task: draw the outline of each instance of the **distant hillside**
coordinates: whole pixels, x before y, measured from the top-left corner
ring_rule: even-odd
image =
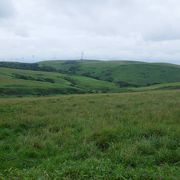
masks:
[[[119,89],[119,87],[113,83],[95,79],[87,77],[72,75],[74,76],[52,72],[35,71],[29,70],[23,70],[8,68],[0,68],[0,95],[35,95],[39,95],[62,94],[82,93],[103,92],[117,92]]]
[[[46,67],[50,67],[67,74],[73,74],[86,76],[115,83],[125,87],[125,86],[129,87],[130,86],[135,87],[152,85],[161,83],[180,82],[180,66],[176,65],[161,63],[148,63],[132,61],[45,61],[39,63],[41,68]]]
[[[15,96],[34,95],[68,94],[107,92],[116,92],[139,91],[162,89],[180,89],[180,66],[171,64],[159,63],[151,63],[128,61],[90,61],[45,61],[37,63],[28,63],[0,62],[0,96],[17,95]]]

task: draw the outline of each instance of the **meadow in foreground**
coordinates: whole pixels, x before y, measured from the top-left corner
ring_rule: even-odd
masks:
[[[162,91],[131,93],[111,94],[75,95],[61,96],[42,98],[0,98],[0,178],[11,179],[52,179],[56,178],[61,179],[157,179],[180,179],[180,161],[180,129],[179,125],[180,121],[180,90],[174,90],[170,91]]]

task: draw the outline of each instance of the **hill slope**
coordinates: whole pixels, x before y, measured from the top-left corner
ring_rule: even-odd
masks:
[[[22,63],[4,62],[0,62],[0,95],[39,95],[62,94],[85,93],[108,92],[140,91],[160,89],[180,89],[180,66],[171,64],[159,63],[151,63],[128,61],[90,61],[46,61],[38,63]]]
[[[113,82],[120,85],[121,86],[136,86],[134,87],[151,85],[159,83],[180,82],[180,67],[179,65],[175,65],[162,63],[146,63],[142,62],[122,61],[45,61],[39,63],[40,67],[43,67],[48,66],[56,69],[62,72],[70,74],[76,74],[91,77],[102,80]]]
[[[0,68],[0,95],[40,95],[59,94],[82,93],[99,92],[118,91],[119,87],[117,86],[113,83],[82,76],[74,75],[73,76],[69,75],[52,72],[35,71],[29,70],[24,70],[8,68]]]

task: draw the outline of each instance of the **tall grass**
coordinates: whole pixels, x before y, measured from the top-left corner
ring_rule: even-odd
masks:
[[[180,179],[180,173],[179,163],[180,157],[180,129],[179,125],[180,121],[180,91],[172,91],[143,92],[135,93],[108,94],[90,95],[71,95],[58,97],[36,98],[18,98],[0,99],[0,177],[7,179],[56,179],[140,179]]]

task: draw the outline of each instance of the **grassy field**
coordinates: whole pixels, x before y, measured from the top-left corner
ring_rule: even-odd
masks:
[[[38,98],[0,98],[0,179],[64,179],[140,179],[144,180],[149,179],[167,179],[176,180],[180,179],[180,96],[180,90],[164,91],[155,91],[132,93],[111,94],[73,95]]]

